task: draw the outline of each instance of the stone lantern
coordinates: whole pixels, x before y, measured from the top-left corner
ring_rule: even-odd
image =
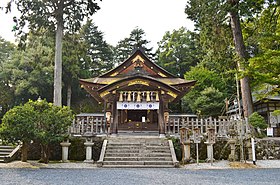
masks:
[[[181,128],[180,129],[180,143],[181,143],[183,147],[183,151],[181,152],[183,152],[182,157],[183,157],[183,161],[189,161],[191,157],[190,150],[190,146],[191,142],[190,137],[190,130],[187,128],[183,128],[185,127]]]
[[[215,144],[216,135],[215,134],[215,129],[213,128],[208,128],[207,131],[207,141],[205,143],[207,146],[207,157],[206,161],[208,161],[209,162],[210,160],[212,165],[214,159],[213,150],[213,144]]]
[[[95,161],[92,158],[92,146],[94,145],[93,140],[94,135],[92,133],[88,132],[87,131],[84,135],[84,136],[86,139],[85,143],[84,144],[86,148],[86,159],[83,161],[86,163],[92,163]]]
[[[197,164],[199,164],[199,158],[198,149],[198,145],[201,141],[201,137],[200,130],[199,128],[194,128],[193,131],[193,140],[196,145],[196,152],[197,160]]]

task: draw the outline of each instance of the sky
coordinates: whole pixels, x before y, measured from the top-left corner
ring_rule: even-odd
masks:
[[[184,10],[187,0],[102,0],[102,2],[97,1],[101,9],[96,12],[92,17],[92,18],[99,30],[104,33],[104,39],[111,45],[115,46],[117,42],[129,36],[130,32],[137,27],[142,29],[146,32],[146,40],[151,41],[150,46],[157,47],[157,43],[161,40],[166,31],[172,31],[181,27],[186,27],[191,30],[193,30],[193,23],[185,17],[188,17],[184,12]],[[7,40],[12,42],[16,41],[13,35],[12,28],[14,24],[12,20],[13,16],[18,16],[19,14],[15,12],[7,15],[2,11],[0,11],[0,35]],[[0,0],[0,6],[5,5],[8,0]]]

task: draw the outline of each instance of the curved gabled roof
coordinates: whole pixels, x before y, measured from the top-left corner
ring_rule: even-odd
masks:
[[[140,49],[136,49],[130,57],[117,67],[98,77],[87,79],[80,79],[80,82],[84,87],[96,100],[100,102],[104,100],[108,101],[108,98],[112,98],[115,92],[130,89],[137,89],[142,88],[147,90],[151,89],[156,90],[165,94],[168,101],[172,101],[177,100],[183,97],[191,88],[197,81],[190,81],[183,79],[179,78],[165,70],[150,60]]]
[[[141,49],[136,49],[132,54],[132,55],[125,60],[125,61],[115,68],[107,72],[100,76],[101,78],[108,77],[115,77],[119,75],[123,71],[129,67],[135,58],[136,60],[139,55],[139,58],[144,60],[145,61],[145,65],[149,67],[150,69],[152,68],[158,75],[158,77],[177,78],[179,78],[178,77],[165,70],[154,62],[151,61],[145,54]]]
[[[161,87],[169,90],[179,94],[180,92],[179,90],[171,86],[156,79],[152,77],[147,76],[143,76],[137,75],[135,76],[130,76],[122,78],[122,79],[112,83],[104,86],[98,90],[99,93],[103,93],[102,92],[113,88],[117,88],[121,84],[128,84],[132,82],[136,82],[133,84],[137,84],[148,85],[146,86],[150,85],[148,83],[154,82],[154,84],[158,84]],[[143,81],[135,81],[139,79],[140,80],[145,80]],[[147,84],[145,84],[145,82],[146,80]],[[157,88],[157,87],[158,86],[154,87]]]

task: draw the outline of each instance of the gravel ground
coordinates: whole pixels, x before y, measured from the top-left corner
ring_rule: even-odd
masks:
[[[215,161],[212,166],[210,163],[190,164],[185,165],[178,168],[129,168],[97,168],[96,164],[82,163],[84,162],[56,163],[52,162],[48,164],[44,164],[33,161],[29,161],[25,163],[19,161],[15,161],[10,163],[0,163],[0,184],[5,185],[85,185],[89,184],[94,185],[159,185],[165,184],[180,185],[186,185],[188,184],[197,185],[274,185],[279,184],[280,164],[280,160],[264,160],[258,161],[256,167],[248,162],[244,165],[239,163],[229,163],[228,161]],[[238,169],[232,167],[232,164],[236,165]],[[249,169],[241,169],[245,166]]]
[[[223,160],[221,161],[215,161],[212,166],[211,163],[200,163],[197,165],[196,163],[192,164],[187,164],[179,168],[186,169],[194,170],[199,169],[225,169],[246,168],[280,168],[280,160],[259,160],[256,162],[256,166],[252,165],[252,161],[247,161],[246,165],[237,162],[235,163],[231,163],[228,161]],[[73,162],[65,163],[55,162],[57,163],[52,162],[48,164],[39,163],[36,161],[21,162],[19,161],[14,161],[10,163],[0,163],[0,168],[49,168],[54,169],[52,168],[65,169],[88,169],[97,168],[97,164],[78,162]]]
[[[77,185],[84,185],[88,184],[95,185],[163,185],[188,185],[186,184],[198,185],[273,185],[279,184],[279,179],[280,169],[242,169],[236,170],[232,169],[216,170],[187,170],[180,168],[159,168],[155,169],[151,168],[147,169],[139,168],[123,168],[115,169],[117,168],[107,169],[102,168],[86,169],[34,169],[27,168],[23,169],[0,169],[0,184],[3,185]]]

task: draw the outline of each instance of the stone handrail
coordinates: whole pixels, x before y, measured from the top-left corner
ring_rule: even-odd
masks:
[[[102,167],[103,165],[104,158],[107,145],[108,140],[104,140],[103,143],[100,156],[99,160],[97,162],[98,167]]]
[[[17,145],[9,155],[5,156],[4,161],[4,162],[8,162],[12,161],[16,154],[20,149],[22,146],[20,143],[19,145]]]
[[[168,140],[169,145],[172,157],[173,164],[175,167],[179,167],[179,163],[176,157],[176,155],[172,141],[173,140]]]

